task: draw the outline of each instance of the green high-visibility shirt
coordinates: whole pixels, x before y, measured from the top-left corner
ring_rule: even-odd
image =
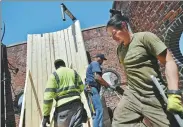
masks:
[[[60,82],[58,85],[55,77],[52,73],[50,76],[47,82],[46,87],[44,94],[43,112],[43,115],[46,116],[50,115],[50,112],[52,107],[53,99],[57,100],[56,101],[56,107],[60,106],[68,102],[72,101],[76,99],[80,99],[80,95],[81,93],[84,89],[84,85],[82,81],[80,76],[72,69],[66,67],[62,67],[58,69],[57,68],[56,72],[59,78]]]
[[[134,90],[140,94],[145,95],[153,95],[157,92],[158,92],[150,76],[153,75],[157,77],[163,82],[161,74],[159,70],[159,65],[156,57],[160,54],[165,50],[167,49],[167,48],[163,42],[154,34],[150,32],[140,32],[138,33],[134,33],[131,43],[126,47],[125,48],[122,44],[117,48],[117,52],[120,63],[124,66],[127,77],[127,85],[128,85],[130,89]],[[166,88],[165,84],[162,84],[164,88]]]

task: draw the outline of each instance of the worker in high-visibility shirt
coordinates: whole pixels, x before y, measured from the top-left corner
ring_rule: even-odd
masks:
[[[51,74],[48,80],[44,94],[43,114],[44,116],[43,121],[42,123],[43,127],[46,127],[46,124],[50,124],[50,112],[52,108],[53,99],[57,100],[56,101],[56,107],[54,115],[54,126],[57,127],[81,127],[82,125],[84,113],[86,113],[83,104],[82,104],[80,95],[83,90],[84,90],[84,86],[80,77],[75,70],[66,67],[64,61],[60,59],[59,59],[54,62],[56,70],[53,74]]]

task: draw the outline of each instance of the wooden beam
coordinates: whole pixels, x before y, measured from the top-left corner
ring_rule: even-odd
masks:
[[[27,91],[25,95],[26,99],[26,104],[25,102],[26,107],[24,108],[26,109],[25,112],[25,121],[26,125],[24,126],[28,127],[32,127],[33,126],[32,123],[32,113],[33,115],[32,110],[32,103],[33,105],[32,100],[32,89],[30,84],[30,80],[28,80],[29,76],[28,76],[27,79]],[[28,35],[27,40],[27,68],[30,69],[26,71],[28,72],[26,73],[29,75],[29,72],[28,71],[31,71],[32,69],[32,65],[31,67],[32,63],[32,49],[33,51],[32,47],[33,35]]]
[[[39,102],[38,97],[36,93],[36,92],[33,81],[32,76],[30,70],[29,73],[29,77],[33,91],[36,102],[38,109],[41,120],[42,118],[42,114]]]
[[[28,77],[28,71],[30,70],[28,70],[26,75],[26,79],[24,88],[23,99],[21,108],[21,112],[19,124],[19,127],[23,127],[23,122],[25,118],[24,118],[25,104],[26,103],[25,100],[26,97],[25,97],[27,93],[26,94],[27,88],[27,83],[28,85],[27,81]]]

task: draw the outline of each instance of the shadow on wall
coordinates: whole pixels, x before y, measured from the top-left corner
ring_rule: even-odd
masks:
[[[4,114],[0,114],[2,115],[3,118],[4,116],[5,122],[6,127],[14,127],[16,126],[14,112],[13,100],[12,96],[11,87],[11,77],[10,73],[8,69],[7,51],[6,47],[4,45],[3,51],[3,55],[2,57],[3,61],[2,65],[3,63],[3,68],[4,70],[2,75],[5,75],[3,76],[3,80],[2,84],[4,88],[4,96],[3,94],[4,100]]]
[[[86,52],[88,63],[89,64],[92,62],[91,57],[88,51],[86,51]]]

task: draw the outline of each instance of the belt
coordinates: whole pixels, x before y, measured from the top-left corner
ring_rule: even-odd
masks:
[[[78,92],[70,92],[72,93],[68,93],[68,94],[57,97],[54,99],[57,101],[61,99],[75,96],[80,96],[80,93]]]

